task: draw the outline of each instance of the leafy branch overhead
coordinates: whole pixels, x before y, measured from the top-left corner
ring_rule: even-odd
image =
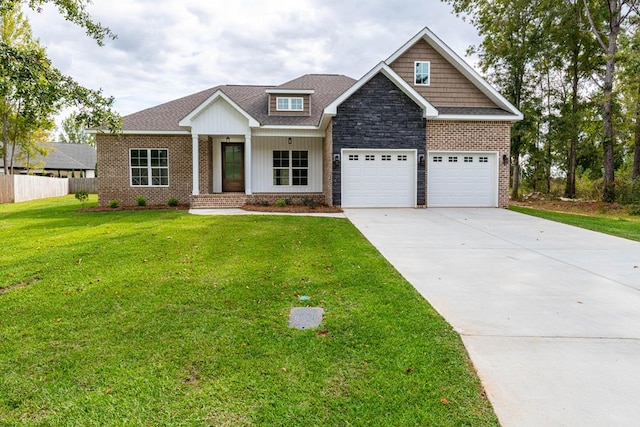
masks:
[[[43,5],[48,3],[55,5],[62,16],[68,21],[84,29],[88,35],[96,41],[98,45],[103,46],[105,38],[115,39],[117,36],[107,27],[98,22],[94,22],[87,10],[87,6],[92,3],[90,0],[2,0],[0,3],[0,14],[4,15],[5,13],[12,12],[20,9],[23,4],[34,10],[40,12]]]

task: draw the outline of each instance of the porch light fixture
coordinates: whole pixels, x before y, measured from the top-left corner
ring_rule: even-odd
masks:
[[[509,157],[505,154],[504,153],[502,157],[503,165],[508,165],[509,163]]]
[[[230,137],[227,136],[226,139],[226,143],[229,143],[230,141]]]
[[[339,166],[340,164],[340,154],[334,154],[333,159],[334,166]]]
[[[292,145],[292,139],[290,136],[288,139],[288,144],[291,145]]]
[[[423,154],[419,154],[418,157],[418,161],[420,165],[424,165],[425,163],[425,155]]]

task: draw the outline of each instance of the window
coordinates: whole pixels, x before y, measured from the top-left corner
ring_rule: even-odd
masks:
[[[351,154],[348,156],[348,160],[351,161],[357,161],[359,158],[360,157],[356,154]]]
[[[464,158],[464,162],[467,163],[473,163],[473,157],[469,156],[465,156]]]
[[[442,162],[443,160],[442,156],[434,156],[433,158],[433,162],[436,163]]]
[[[276,97],[276,109],[279,111],[303,111],[304,107],[304,102],[302,97]]]
[[[456,156],[449,156],[448,158],[448,162],[453,163],[459,162],[458,161],[458,157]]]
[[[381,160],[384,161],[391,161],[391,157],[393,156],[390,155],[381,155]]]
[[[482,157],[479,157],[479,162],[482,163],[488,163],[488,157],[484,156],[480,156]]]
[[[430,62],[415,61],[415,66],[414,81],[415,85],[422,85],[426,86],[430,85]]]
[[[407,155],[398,155],[397,158],[398,161],[407,161],[408,158]]]
[[[375,161],[375,155],[365,155],[365,161]]]
[[[273,186],[304,186],[308,185],[308,151],[301,151],[273,150]]]
[[[130,149],[130,156],[131,186],[168,186],[168,149]]]

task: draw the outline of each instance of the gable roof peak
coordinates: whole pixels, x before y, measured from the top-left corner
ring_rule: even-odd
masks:
[[[522,113],[492,86],[473,68],[430,30],[427,26],[418,32],[418,33],[386,59],[385,63],[390,65],[417,43],[421,40],[425,41],[443,57],[475,86],[500,108],[513,115],[516,120],[521,120],[523,117]]]

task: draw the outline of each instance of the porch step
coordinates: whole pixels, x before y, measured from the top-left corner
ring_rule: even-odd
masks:
[[[245,193],[222,193],[218,194],[205,194],[194,196],[192,195],[190,199],[190,206],[194,209],[207,209],[230,208],[238,208],[244,206],[247,202],[247,197]]]

